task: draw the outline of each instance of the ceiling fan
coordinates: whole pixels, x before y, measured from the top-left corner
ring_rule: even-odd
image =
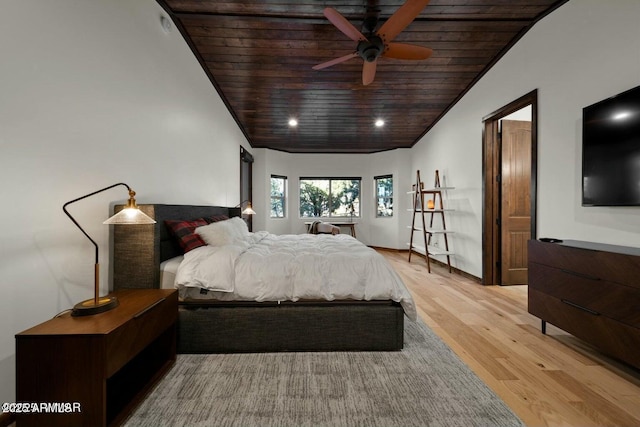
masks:
[[[324,9],[324,15],[335,27],[348,37],[358,43],[355,51],[347,55],[313,66],[313,70],[320,70],[340,63],[359,56],[364,60],[362,75],[363,86],[373,82],[376,72],[377,60],[380,56],[397,59],[418,60],[427,59],[432,53],[432,49],[420,46],[402,43],[393,43],[392,40],[412,22],[427,4],[430,0],[407,0],[376,32],[377,19],[373,20],[368,19],[363,22],[368,35],[363,34],[335,9],[328,7]]]

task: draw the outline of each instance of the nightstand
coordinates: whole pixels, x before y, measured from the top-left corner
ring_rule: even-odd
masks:
[[[16,413],[17,426],[107,426],[120,424],[151,388],[168,370],[176,360],[177,291],[157,289],[129,289],[115,292],[120,306],[106,312],[87,317],[72,317],[68,313],[50,320],[16,335],[16,402],[34,403],[45,408],[44,412]]]

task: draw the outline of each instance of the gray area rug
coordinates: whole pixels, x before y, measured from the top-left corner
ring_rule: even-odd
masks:
[[[524,426],[521,421],[422,321],[414,322],[405,320],[405,348],[400,352],[345,352],[179,355],[174,366],[125,423],[128,427],[149,426],[364,426]]]

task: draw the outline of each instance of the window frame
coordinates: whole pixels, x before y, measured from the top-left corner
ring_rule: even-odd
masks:
[[[393,186],[393,174],[387,174],[383,175],[373,176],[374,181],[375,201],[375,218],[389,218],[393,217],[394,213],[393,204],[394,195]],[[391,199],[391,215],[379,215],[379,208],[381,196],[379,194],[378,190],[379,186],[378,185],[378,181],[384,179],[391,179],[391,195],[383,197],[382,198],[387,200]]]
[[[362,177],[352,176],[345,177],[339,176],[332,177],[322,176],[301,176],[298,180],[298,214],[300,219],[320,218],[337,219],[362,218],[362,185],[363,181]],[[328,181],[329,193],[329,207],[327,216],[319,215],[321,216],[302,216],[301,212],[301,187],[303,181]],[[332,215],[331,202],[331,195],[332,181],[358,181],[358,189],[357,204],[358,205],[357,214],[352,216],[348,215]]]
[[[270,174],[270,219],[281,219],[287,217],[287,207],[288,180],[287,176],[282,175]],[[271,185],[273,179],[278,179],[283,180],[283,191],[282,196],[274,196],[271,192]],[[282,216],[273,216],[273,203],[274,199],[280,200],[283,209]]]

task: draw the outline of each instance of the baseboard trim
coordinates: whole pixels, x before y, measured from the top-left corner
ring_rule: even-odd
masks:
[[[15,423],[15,415],[12,413],[0,413],[0,427],[8,427]]]
[[[451,268],[452,272],[475,282],[482,284],[482,279],[464,271],[452,266]],[[448,269],[449,268],[448,264],[439,260],[434,258],[430,258],[430,262]],[[418,256],[424,259],[426,256],[417,252],[413,252],[413,256]],[[408,258],[409,249],[403,249],[396,251],[401,252],[407,253]]]

